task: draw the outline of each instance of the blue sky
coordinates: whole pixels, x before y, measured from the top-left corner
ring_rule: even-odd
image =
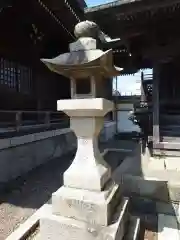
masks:
[[[140,90],[140,80],[141,72],[139,72],[134,75],[123,76],[119,76],[118,79],[117,89],[123,94],[130,93],[138,94]],[[106,3],[113,2],[113,0],[85,0],[88,6],[88,7],[93,6],[94,6]],[[114,90],[116,85],[115,82],[115,81],[114,81],[113,86]],[[151,70],[147,70],[146,72],[151,73]],[[121,67],[120,65],[119,67]]]
[[[113,0],[85,0],[88,6],[93,6],[102,4],[110,2],[113,2]]]

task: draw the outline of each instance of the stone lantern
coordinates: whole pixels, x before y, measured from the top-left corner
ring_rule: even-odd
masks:
[[[75,35],[79,40],[69,45],[70,52],[61,55],[53,59],[41,59],[50,70],[63,75],[71,79],[71,99],[67,100],[59,100],[57,104],[58,110],[63,111],[70,116],[70,126],[76,135],[78,144],[75,158],[71,165],[64,174],[64,185],[52,195],[52,206],[41,219],[40,224],[40,234],[42,240],[69,240],[73,239],[90,240],[105,240],[116,239],[121,240],[116,236],[120,236],[119,230],[122,226],[122,222],[118,217],[116,224],[112,224],[115,209],[119,204],[119,188],[111,179],[111,169],[105,161],[99,151],[97,141],[98,135],[103,125],[104,119],[104,115],[113,109],[114,104],[110,101],[103,98],[105,84],[102,83],[108,78],[119,75],[121,70],[113,65],[113,60],[112,49],[105,52],[98,48],[101,44],[103,36],[96,24],[91,22],[86,21],[78,24],[75,28]]]

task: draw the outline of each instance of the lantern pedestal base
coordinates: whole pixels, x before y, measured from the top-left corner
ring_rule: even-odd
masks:
[[[93,99],[83,99],[63,100],[58,102],[58,110],[62,110],[70,116],[70,126],[76,135],[77,137],[77,150],[76,155],[71,165],[64,174],[64,186],[52,195],[52,205],[41,219],[40,224],[40,238],[43,240],[69,240],[73,239],[88,240],[121,240],[124,235],[124,225],[126,222],[128,214],[128,199],[122,199],[120,195],[120,188],[111,179],[111,170],[109,166],[104,160],[98,148],[98,136],[104,123],[104,115],[113,108],[113,103],[105,99],[99,98]]]
[[[40,240],[69,240],[73,239],[86,240],[122,240],[124,235],[128,219],[128,205],[129,201],[128,198],[123,198],[121,202],[114,210],[114,214],[112,214],[112,218],[110,223],[108,226],[104,226],[93,223],[91,224],[83,221],[79,221],[72,218],[63,217],[52,214],[52,207],[48,205],[44,213],[44,217],[43,214],[40,221],[40,226],[41,230],[40,235]]]
[[[120,200],[120,193],[118,185],[114,184],[113,182],[109,182],[107,186],[105,187],[104,191],[99,192],[72,188],[62,187],[56,192],[52,196],[52,212],[53,214],[72,218],[77,220],[86,222],[90,224],[92,223],[104,226],[106,226],[110,223],[112,215],[114,208]]]

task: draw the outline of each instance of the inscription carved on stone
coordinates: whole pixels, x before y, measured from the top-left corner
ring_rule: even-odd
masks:
[[[90,225],[93,226],[97,224],[97,222],[95,218],[96,218],[96,213],[98,210],[97,205],[91,203],[85,202],[79,200],[73,199],[69,199],[68,198],[67,203],[70,208],[73,208],[82,213]],[[76,217],[75,215],[74,218]]]
[[[62,223],[58,226],[60,229],[60,239],[67,240],[77,240],[77,236],[79,235],[78,233],[80,230],[76,227],[70,224],[68,225]]]
[[[95,204],[89,203],[74,199],[70,200],[72,199],[68,199],[67,202],[68,206],[71,207],[78,208],[76,209],[83,210],[93,212],[97,211],[96,210],[96,208]]]

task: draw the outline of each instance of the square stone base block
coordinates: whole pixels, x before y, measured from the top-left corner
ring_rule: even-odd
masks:
[[[40,220],[40,240],[76,240],[74,239],[83,240],[122,240],[125,232],[125,226],[128,219],[128,198],[123,198],[120,205],[118,205],[110,225],[106,227],[105,226],[95,225],[65,217],[59,216],[52,214],[52,210],[51,206],[47,206],[46,210],[45,210],[43,215]]]
[[[114,209],[120,201],[120,189],[118,185],[112,182],[109,182],[103,192],[93,191],[64,187],[62,187],[52,195],[52,212],[53,214],[71,218],[89,223],[98,224],[98,225],[107,226],[111,220],[113,213]]]

